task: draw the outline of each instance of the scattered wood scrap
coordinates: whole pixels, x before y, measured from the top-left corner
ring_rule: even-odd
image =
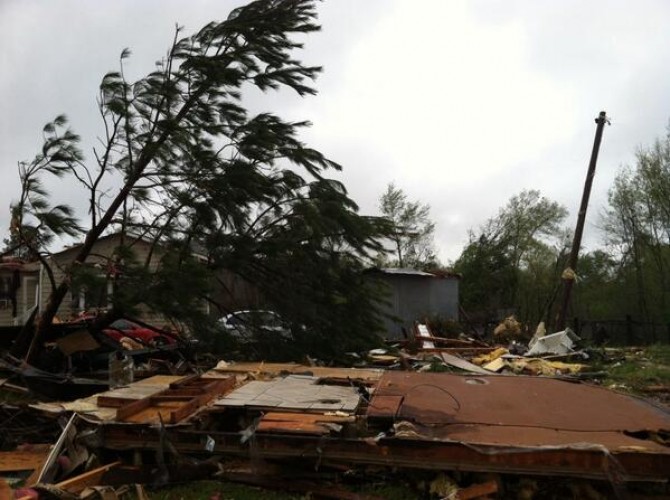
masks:
[[[262,416],[257,428],[257,432],[280,432],[308,434],[325,435],[332,433],[339,433],[344,424],[355,422],[355,417],[350,415],[330,414],[322,414],[275,412],[269,412]]]
[[[174,424],[192,414],[198,409],[216,397],[225,393],[235,386],[235,377],[219,378],[206,378],[198,376],[192,376],[171,384],[168,388],[156,394],[135,400],[125,400],[121,397],[115,396],[98,397],[98,405],[117,407],[116,421],[139,423],[157,423],[161,421]]]

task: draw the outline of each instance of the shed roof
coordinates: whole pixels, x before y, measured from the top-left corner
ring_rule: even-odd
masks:
[[[410,268],[400,268],[386,267],[384,268],[374,267],[367,270],[367,272],[387,275],[404,276],[410,276],[430,278],[460,278],[459,274],[448,271],[443,271],[432,273]]]

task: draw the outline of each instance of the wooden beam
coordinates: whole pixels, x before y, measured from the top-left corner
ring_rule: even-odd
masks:
[[[76,494],[91,486],[96,486],[101,484],[104,474],[111,469],[119,466],[121,462],[117,461],[89,471],[56,484],[57,488]]]

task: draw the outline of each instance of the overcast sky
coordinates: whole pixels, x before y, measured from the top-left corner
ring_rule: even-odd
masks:
[[[605,207],[607,190],[621,165],[633,163],[635,150],[664,134],[670,113],[670,29],[670,2],[663,0],[553,0],[327,0],[318,6],[322,32],[308,36],[301,60],[325,66],[317,84],[319,95],[302,99],[282,92],[254,103],[287,119],[312,120],[314,126],[303,135],[305,141],[345,167],[341,178],[364,214],[377,214],[378,197],[392,181],[413,199],[428,203],[437,226],[436,244],[443,262],[456,258],[467,240],[467,231],[495,215],[510,197],[525,188],[539,189],[544,195],[565,205],[575,218],[595,132],[594,118],[605,109],[613,122],[605,131],[584,239],[592,246],[597,243],[598,214]],[[67,114],[75,131],[83,137],[87,157],[100,128],[95,101],[100,78],[109,70],[117,70],[119,51],[128,46],[134,53],[127,66],[131,79],[144,75],[166,53],[176,22],[192,33],[211,20],[222,20],[239,1],[213,0],[0,0],[0,235],[7,233],[9,204],[18,194],[17,160],[30,160],[41,146],[41,127],[61,112]],[[54,194],[73,204],[82,203],[68,185],[52,184]]]

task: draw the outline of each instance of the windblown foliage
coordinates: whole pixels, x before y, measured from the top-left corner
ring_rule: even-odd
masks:
[[[322,327],[333,317],[340,320],[328,330],[329,339],[354,338],[369,339],[377,324],[374,300],[355,276],[362,259],[380,250],[378,239],[386,228],[381,221],[358,215],[357,208],[342,185],[323,176],[327,170],[340,170],[340,166],[301,142],[298,135],[308,122],[287,122],[269,112],[250,116],[242,97],[253,88],[265,91],[287,88],[302,96],[316,93],[311,83],[321,69],[295,60],[292,53],[303,45],[294,39],[319,29],[312,0],[264,0],[233,10],[226,21],[209,23],[194,35],[182,38],[178,27],[172,46],[153,72],[134,82],[126,80],[123,64],[131,52],[122,51],[120,69],[103,76],[97,104],[106,132],[93,152],[95,162],[86,162],[79,149],[79,141],[62,116],[46,125],[43,152],[21,168],[23,195],[15,206],[23,242],[43,251],[51,236],[65,233],[85,237],[63,281],[54,284],[52,296],[39,321],[43,328],[50,323],[97,239],[113,230],[141,237],[170,252],[158,275],[148,278],[148,262],[133,262],[122,249],[117,252],[115,265],[124,271],[116,274],[114,310],[127,309],[141,301],[176,319],[192,320],[196,302],[207,299],[208,288],[197,277],[227,268],[258,286],[266,299],[292,319]],[[67,205],[50,206],[39,179],[46,174],[62,176],[66,182],[78,181],[89,201],[89,223],[82,230]],[[120,188],[109,190],[109,178],[115,179]],[[193,259],[193,248],[200,248],[201,259]]]
[[[559,204],[541,196],[540,192],[535,190],[525,190],[509,199],[505,207],[501,208],[497,216],[490,219],[476,233],[470,232],[470,241],[454,264],[454,270],[464,276],[461,285],[461,299],[465,308],[471,311],[484,311],[494,319],[500,311],[514,311],[522,321],[536,322],[547,318],[556,293],[561,267],[565,254],[565,239],[561,225],[567,214],[567,210]]]

